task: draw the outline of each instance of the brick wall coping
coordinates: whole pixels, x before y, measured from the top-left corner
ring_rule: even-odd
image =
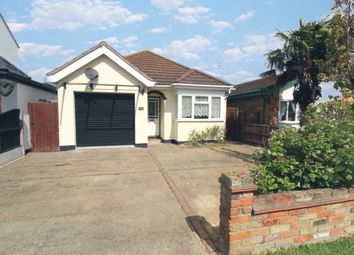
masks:
[[[341,199],[323,200],[324,201],[311,202],[303,203],[298,205],[280,206],[280,207],[264,209],[260,208],[256,205],[253,206],[253,213],[254,215],[258,215],[270,213],[275,212],[286,211],[302,209],[320,206],[334,204],[348,202],[354,201],[354,195],[351,197]]]
[[[271,212],[286,211],[307,208],[325,205],[347,202],[354,201],[354,188],[341,188],[335,189],[325,188],[323,189],[314,189],[299,191],[286,192],[273,194],[257,195],[254,198],[253,211],[255,215],[263,214]]]

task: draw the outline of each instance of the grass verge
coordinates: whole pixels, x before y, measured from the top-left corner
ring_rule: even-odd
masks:
[[[277,251],[260,253],[263,255],[354,255],[354,236],[350,238],[342,238],[335,241],[318,243],[314,244],[304,245],[298,247],[294,247],[287,249],[282,249]]]

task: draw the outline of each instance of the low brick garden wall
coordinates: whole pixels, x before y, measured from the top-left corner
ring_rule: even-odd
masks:
[[[220,225],[220,250],[225,254],[239,254],[247,252],[258,252],[303,244],[336,239],[340,237],[348,237],[354,235],[354,188],[346,189],[317,189],[262,195],[254,195],[257,188],[251,177],[244,175],[223,174],[219,180],[221,184]]]

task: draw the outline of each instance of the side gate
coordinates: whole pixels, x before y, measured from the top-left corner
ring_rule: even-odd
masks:
[[[30,126],[32,149],[30,149],[34,152],[40,152],[59,151],[59,137],[58,114],[58,106],[57,102],[35,102],[28,105],[30,117]]]

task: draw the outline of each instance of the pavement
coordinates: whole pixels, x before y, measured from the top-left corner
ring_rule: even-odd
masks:
[[[187,215],[184,206],[191,208],[192,216],[202,220],[204,225],[212,235],[217,233],[219,206],[219,187],[218,178],[222,172],[235,171],[248,171],[253,165],[250,156],[256,148],[248,145],[229,144],[224,146],[193,148],[168,144],[152,144],[148,150],[140,148],[91,149],[46,153],[32,153],[12,163],[0,168],[0,254],[143,254],[211,254],[203,239],[190,223],[191,214]],[[213,240],[217,240],[217,236],[211,236]]]

